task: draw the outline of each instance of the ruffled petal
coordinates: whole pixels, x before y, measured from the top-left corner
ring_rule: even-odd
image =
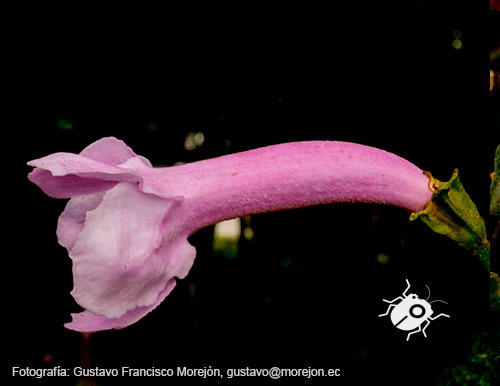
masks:
[[[111,329],[121,329],[135,323],[159,305],[169,294],[174,287],[176,283],[175,279],[171,279],[159,295],[157,300],[151,306],[141,306],[127,312],[119,318],[107,318],[101,315],[97,315],[89,311],[84,311],[80,313],[75,313],[71,314],[73,321],[64,325],[68,329],[82,332],[93,332]]]
[[[70,175],[58,177],[54,177],[49,171],[37,168],[28,174],[28,179],[37,185],[49,196],[53,198],[68,198],[81,195],[90,194],[107,190],[111,188],[117,184],[117,181],[110,181],[94,178],[85,178],[75,175]]]
[[[29,180],[36,184],[48,195],[55,198],[68,198],[84,194],[88,194],[106,190],[114,186],[118,182],[131,182],[142,183],[142,178],[140,174],[130,169],[125,169],[93,160],[79,155],[68,153],[55,153],[48,156],[28,162],[28,165],[37,168],[28,175]]]
[[[87,146],[80,154],[82,156],[111,165],[122,165],[132,159],[137,159],[143,164],[142,166],[152,167],[152,165],[148,159],[142,156],[135,154],[132,149],[125,144],[126,143],[114,137],[105,137]]]
[[[68,253],[76,241],[79,234],[84,227],[87,211],[93,210],[99,206],[102,201],[105,192],[101,192],[92,194],[74,197],[69,200],[63,212],[60,216],[58,222],[57,231],[56,231],[59,243],[67,249]]]
[[[119,182],[132,182],[137,183],[141,190],[163,197],[170,197],[168,193],[149,176],[154,173],[151,163],[145,158],[134,153],[124,142],[112,137],[108,137],[97,141],[85,148],[80,154],[64,153],[55,153],[42,158],[30,161],[28,165],[36,168],[28,176],[29,180],[35,183],[49,196],[55,198],[67,198],[109,190]]]
[[[74,288],[71,294],[81,306],[92,313],[110,318],[120,318],[128,311],[153,305],[169,281],[175,277],[184,277],[192,265],[195,255],[195,249],[187,241],[187,236],[178,234],[173,224],[183,198],[177,197],[168,199],[141,192],[134,184],[120,183],[105,193],[101,203],[95,209],[86,211],[85,223],[70,251],[73,264]],[[76,211],[81,214],[81,208]]]
[[[114,137],[105,137],[94,142],[88,146],[83,151],[79,152],[81,156],[107,164],[112,165],[118,165],[124,163],[129,159],[137,156],[130,147],[129,147],[122,141]]]

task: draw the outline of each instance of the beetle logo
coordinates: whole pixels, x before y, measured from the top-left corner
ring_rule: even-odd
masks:
[[[407,294],[411,286],[407,278],[406,280],[407,287],[401,296],[398,297],[391,301],[383,299],[383,301],[389,304],[387,311],[383,314],[377,315],[380,317],[390,314],[391,321],[396,328],[405,331],[409,331],[406,341],[408,341],[411,335],[420,332],[426,337],[425,329],[429,326],[430,322],[442,316],[451,317],[447,314],[441,313],[436,316],[432,316],[433,312],[431,304],[435,302],[442,302],[448,304],[448,303],[442,300],[435,300],[431,302],[426,301],[430,298],[430,288],[426,285],[429,292],[428,298],[424,300],[419,298],[416,294]]]

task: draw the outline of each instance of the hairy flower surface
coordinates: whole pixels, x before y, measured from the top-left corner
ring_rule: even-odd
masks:
[[[66,248],[73,263],[74,288],[71,295],[86,311],[73,315],[73,320],[66,327],[77,331],[88,332],[125,327],[137,321],[161,303],[175,286],[175,278],[184,278],[192,266],[196,252],[186,239],[197,230],[220,221],[245,215],[336,202],[367,202],[399,206],[411,212],[421,211],[430,200],[429,177],[413,164],[395,155],[379,149],[353,143],[322,141],[287,143],[173,167],[153,168],[148,160],[136,154],[123,142],[111,136],[94,142],[79,154],[57,153],[29,162],[35,168],[27,177],[52,198],[71,198],[58,221],[57,234],[59,243]]]

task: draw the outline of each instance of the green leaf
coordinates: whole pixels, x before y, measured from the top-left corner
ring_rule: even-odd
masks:
[[[494,272],[490,272],[490,309],[491,311],[500,312],[500,280],[499,276],[495,273]]]
[[[496,150],[494,161],[494,173],[492,183],[490,189],[490,211],[491,215],[495,215],[500,216],[500,144]]]
[[[66,119],[59,119],[58,122],[58,126],[60,129],[67,130],[71,130],[73,129],[73,125],[72,122]]]

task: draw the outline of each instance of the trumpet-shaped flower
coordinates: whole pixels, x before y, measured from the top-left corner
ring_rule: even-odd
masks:
[[[58,221],[57,234],[59,243],[66,248],[73,263],[74,287],[71,294],[86,311],[73,315],[73,320],[65,326],[76,331],[88,332],[125,327],[137,321],[160,304],[175,286],[176,278],[182,279],[188,274],[195,257],[195,250],[186,239],[197,230],[220,221],[245,215],[336,202],[367,202],[395,205],[413,212],[421,211],[430,200],[429,177],[413,164],[393,154],[367,146],[343,142],[313,141],[281,144],[178,166],[154,169],[146,158],[136,155],[124,142],[109,136],[91,144],[79,154],[57,153],[29,162],[35,168],[27,177],[53,198],[71,198]]]

